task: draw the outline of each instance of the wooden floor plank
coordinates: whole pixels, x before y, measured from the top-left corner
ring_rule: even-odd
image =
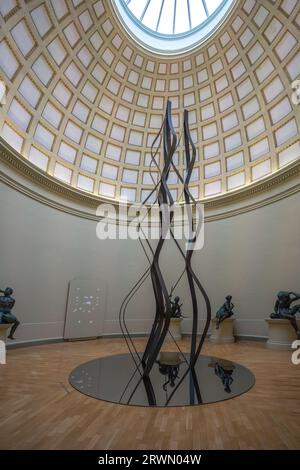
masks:
[[[204,344],[203,353],[235,361],[251,369],[256,377],[256,384],[248,393],[227,401],[201,406],[164,409],[151,409],[106,403],[84,396],[72,388],[68,382],[68,377],[72,369],[81,363],[102,356],[126,352],[126,344],[120,339],[100,339],[93,341],[51,344],[7,351],[7,365],[0,365],[0,449],[192,449],[300,449],[300,367],[292,364],[290,351],[272,351],[265,348],[264,344],[253,342],[239,342],[229,345]],[[138,349],[143,350],[145,339],[141,338],[135,340]],[[180,342],[183,349],[188,350],[188,338]]]

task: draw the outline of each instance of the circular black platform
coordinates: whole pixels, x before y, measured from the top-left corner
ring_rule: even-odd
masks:
[[[184,406],[206,404],[226,400],[247,392],[255,384],[255,378],[250,370],[236,363],[210,356],[200,356],[195,367],[195,373],[187,372],[188,367],[181,353],[161,352],[152,370],[148,380],[142,380],[130,354],[116,355],[96,359],[80,365],[74,369],[70,375],[69,380],[72,386],[81,393],[97,399],[116,403],[140,406]],[[185,374],[184,378],[177,388],[177,385]],[[169,402],[170,394],[175,391]],[[187,361],[189,360],[189,355],[185,354]]]

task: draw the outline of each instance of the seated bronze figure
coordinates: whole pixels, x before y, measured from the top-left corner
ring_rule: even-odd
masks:
[[[297,324],[296,315],[300,310],[300,304],[292,306],[291,305],[293,302],[300,299],[300,294],[294,293],[295,292],[280,291],[277,295],[277,299],[274,308],[274,312],[271,313],[270,317],[273,319],[288,319],[295,330],[298,339],[300,339],[300,331]]]
[[[174,299],[174,301],[173,301],[171,296],[170,295],[171,311],[171,317],[174,318],[182,318],[182,313],[181,308],[183,304],[179,304],[180,299],[177,295]]]
[[[9,335],[8,336],[9,339],[15,339],[13,335],[20,323],[16,316],[11,313],[11,311],[15,303],[15,299],[10,296],[13,294],[13,288],[7,287],[4,291],[0,290],[0,293],[2,293],[5,295],[0,296],[0,323],[13,324]]]

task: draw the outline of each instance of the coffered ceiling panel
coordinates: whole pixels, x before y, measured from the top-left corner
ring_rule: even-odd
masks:
[[[197,149],[197,160],[191,183],[192,192],[196,198],[207,198],[238,190],[271,174],[300,157],[300,106],[292,102],[292,82],[300,77],[300,3],[292,0],[242,0],[237,2],[225,24],[204,44],[190,52],[179,56],[157,55],[137,45],[124,30],[108,0],[6,0],[0,2],[0,74],[7,87],[7,101],[0,109],[0,135],[26,159],[47,173],[79,190],[106,198],[140,201],[146,198],[159,175],[151,164],[150,148],[161,125],[167,98],[172,102],[174,124],[179,136],[183,123],[183,108],[189,109],[191,134]],[[175,175],[170,173],[169,183],[174,197],[181,198],[182,191]],[[181,142],[174,158],[180,171],[184,175],[183,149]]]

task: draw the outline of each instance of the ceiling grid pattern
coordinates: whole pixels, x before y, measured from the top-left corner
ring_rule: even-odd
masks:
[[[190,188],[196,198],[203,199],[237,190],[277,171],[300,156],[300,106],[293,104],[291,83],[300,76],[300,3],[295,0],[242,0],[238,2],[229,19],[206,44],[187,54],[174,57],[153,55],[135,44],[121,28],[109,2],[90,0],[7,0],[0,3],[0,74],[7,86],[7,100],[0,113],[0,135],[24,157],[49,174],[74,187],[107,198],[141,201],[148,195],[152,185],[149,169],[151,144],[161,125],[167,97],[172,101],[174,125],[179,135],[182,126],[183,108],[188,109],[192,137],[197,149],[197,159]],[[175,174],[170,173],[169,182],[174,197],[179,198],[181,191]],[[183,149],[180,143],[176,157],[179,170],[183,173]]]

